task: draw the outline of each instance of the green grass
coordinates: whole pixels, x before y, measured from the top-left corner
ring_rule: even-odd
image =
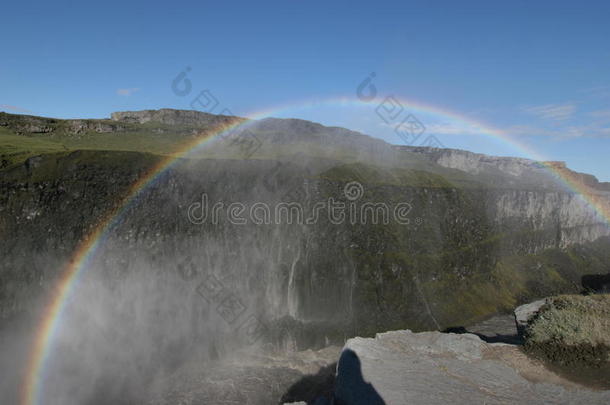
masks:
[[[0,127],[0,169],[9,168],[21,164],[31,156],[51,154],[81,150],[137,152],[160,155],[173,155],[185,148],[195,138],[191,136],[178,133],[161,133],[140,131],[136,132],[100,133],[85,133],[77,135],[58,134],[52,135],[43,134],[29,135],[18,135],[8,129]]]
[[[14,166],[20,164],[28,158],[37,155],[61,152],[67,150],[62,144],[45,139],[15,135],[3,128],[0,128],[0,169]]]

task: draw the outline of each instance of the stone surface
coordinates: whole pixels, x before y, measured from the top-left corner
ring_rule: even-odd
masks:
[[[518,307],[514,310],[514,315],[518,333],[522,336],[527,326],[528,322],[540,309],[546,302],[546,299],[542,299],[526,304],[522,305]]]
[[[588,174],[574,172],[567,168],[566,163],[561,161],[553,161],[541,162],[524,158],[493,156],[456,149],[424,147],[404,147],[400,148],[420,154],[442,166],[456,169],[475,174],[483,174],[492,171],[500,172],[516,178],[524,176],[533,178],[539,186],[548,181],[547,175],[549,167],[556,171],[567,171],[576,176],[578,181],[594,189],[601,191],[610,191],[610,182],[599,182],[595,176]]]
[[[141,124],[149,122],[155,122],[170,125],[195,125],[202,126],[218,124],[221,121],[226,120],[231,117],[220,115],[211,114],[195,110],[158,109],[158,110],[125,111],[115,112],[111,113],[111,120],[116,121]]]
[[[414,333],[407,330],[379,334],[374,338],[355,338],[348,340],[338,365],[336,393],[338,398],[351,405],[369,403],[376,393],[386,405],[467,403],[478,404],[572,404],[576,403],[599,404],[610,404],[610,391],[593,391],[570,382],[552,373],[535,361],[530,359],[515,346],[502,344],[487,344],[473,334],[444,334],[437,332]]]

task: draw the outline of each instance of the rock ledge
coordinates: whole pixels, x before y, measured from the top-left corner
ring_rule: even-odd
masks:
[[[550,372],[537,362],[529,358],[516,346],[498,343],[487,344],[474,334],[445,334],[438,332],[413,333],[408,330],[377,334],[375,338],[354,338],[347,341],[337,367],[336,397],[351,405],[370,403],[384,403],[389,405],[410,404],[482,403],[489,404],[570,404],[575,403],[610,404],[610,391],[593,391],[570,382]]]

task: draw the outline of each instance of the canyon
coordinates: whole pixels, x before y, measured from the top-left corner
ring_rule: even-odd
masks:
[[[560,163],[481,155],[465,151],[392,145],[357,132],[295,119],[267,119],[251,122],[241,118],[167,109],[113,113],[110,120],[65,120],[0,114],[0,128],[16,147],[27,141],[35,145],[1,153],[0,186],[0,320],[5,337],[20,328],[30,334],[68,264],[96,230],[105,229],[79,275],[78,288],[73,288],[55,344],[54,366],[57,372],[48,377],[46,395],[60,403],[67,392],[93,404],[100,397],[120,404],[140,399],[141,387],[163,379],[187,363],[216,361],[228,358],[237,350],[285,354],[343,346],[348,339],[393,330],[432,331],[473,324],[537,298],[562,293],[580,292],[585,275],[610,273],[610,226],[582,196],[561,179],[577,181],[597,203],[610,204],[610,185],[585,174],[575,173]],[[188,209],[202,200],[202,194],[229,210],[232,204],[274,207],[283,203],[295,219],[268,223],[191,220]],[[403,222],[364,220],[335,222],[325,210],[312,222],[297,219],[330,199],[348,207],[366,204],[409,205]],[[81,390],[78,376],[93,368],[94,390]],[[185,154],[166,145],[191,145],[203,136],[211,140]],[[357,185],[357,195],[349,193],[348,185]],[[14,353],[28,351],[26,343]]]

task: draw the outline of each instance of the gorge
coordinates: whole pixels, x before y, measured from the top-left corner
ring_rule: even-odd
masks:
[[[45,309],[70,263],[79,259],[77,287],[71,286],[54,341],[42,392],[51,404],[78,397],[84,403],[141,403],[152,394],[148,388],[185,366],[229,359],[241,350],[288,354],[343,345],[347,339],[393,330],[432,331],[473,324],[537,298],[580,291],[583,276],[610,273],[610,226],[590,202],[610,205],[610,184],[598,182],[593,176],[573,172],[560,163],[481,155],[465,151],[392,145],[356,132],[295,119],[267,119],[251,122],[242,118],[168,109],[113,113],[110,120],[64,120],[0,113],[0,192],[0,281],[1,361],[23,364]],[[220,216],[220,220],[193,221],[188,208],[202,201],[202,196],[223,204],[216,209],[225,214],[236,207],[285,207],[283,220],[237,223]],[[316,204],[331,201],[344,206],[349,220],[351,207],[370,203],[370,217],[336,222],[324,207],[314,221],[306,221]],[[393,208],[404,203],[403,221],[384,220],[379,203]],[[17,387],[26,367],[2,384]],[[566,178],[587,192],[589,200],[566,184]],[[10,402],[19,394],[3,386]],[[86,260],[75,258],[87,246]]]

